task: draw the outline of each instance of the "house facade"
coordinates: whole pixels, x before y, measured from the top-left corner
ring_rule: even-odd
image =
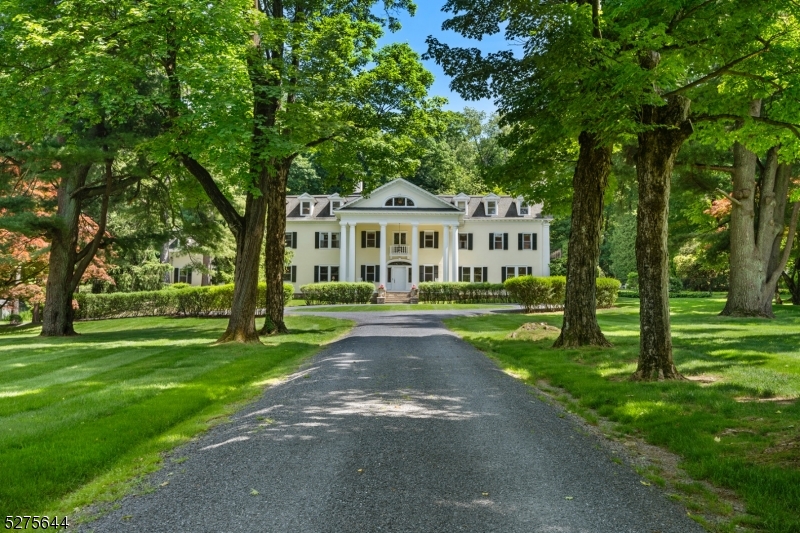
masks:
[[[542,216],[541,205],[528,205],[522,199],[490,194],[485,196],[453,195],[434,195],[402,179],[397,179],[382,186],[367,196],[314,196],[306,194],[287,197],[286,246],[294,251],[291,264],[287,266],[285,281],[293,283],[297,293],[303,284],[332,281],[372,281],[377,288],[382,283],[389,292],[405,292],[424,281],[502,282],[511,277],[528,274],[548,277],[550,260],[549,217]]]

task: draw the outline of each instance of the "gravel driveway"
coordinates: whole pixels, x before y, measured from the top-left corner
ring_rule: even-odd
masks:
[[[194,442],[177,450],[171,457],[189,457],[180,464],[168,459],[163,470],[152,476],[153,493],[123,499],[120,508],[85,527],[98,532],[360,532],[435,532],[684,533],[704,531],[656,488],[644,486],[629,466],[616,464],[603,446],[554,408],[537,399],[526,386],[501,372],[489,359],[444,328],[439,319],[447,313],[337,313],[360,323],[350,335],[328,346],[292,379],[265,392],[261,399]]]

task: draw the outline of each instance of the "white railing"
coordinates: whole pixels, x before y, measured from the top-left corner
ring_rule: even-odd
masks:
[[[409,256],[409,246],[402,244],[398,245],[396,244],[391,246],[390,251],[390,256]]]

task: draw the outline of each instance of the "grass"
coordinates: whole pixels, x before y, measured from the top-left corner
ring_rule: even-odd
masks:
[[[688,475],[734,491],[745,503],[749,516],[737,516],[733,509],[717,504],[726,519],[707,526],[718,531],[734,531],[738,524],[773,532],[800,532],[800,333],[800,306],[775,306],[776,320],[726,318],[717,316],[725,303],[721,298],[672,300],[672,326],[675,360],[680,371],[694,381],[645,384],[627,381],[635,369],[638,350],[638,300],[622,300],[618,308],[598,312],[598,320],[614,349],[552,350],[552,336],[537,339],[520,333],[513,339],[508,336],[525,322],[543,322],[560,327],[562,318],[559,314],[506,314],[446,320],[449,327],[496,360],[506,371],[532,384],[544,382],[565,392],[562,402],[593,424],[601,417],[612,422],[618,434],[634,436],[678,454]],[[688,488],[699,491],[696,484]]]
[[[257,396],[265,386],[295,369],[301,360],[317,351],[320,345],[341,335],[353,325],[350,321],[316,317],[287,317],[290,335],[266,338],[263,345],[212,345],[226,325],[223,319],[138,318],[77,323],[78,338],[41,338],[36,327],[0,328],[0,491],[0,515],[74,515],[74,510],[96,501],[111,501],[135,487],[142,474],[157,469],[165,452],[218,422],[244,402]]]
[[[367,304],[315,306],[299,306],[294,310],[298,311],[319,312],[386,312],[409,311],[431,311],[454,310],[486,309],[509,308],[517,308],[517,304],[422,304]]]

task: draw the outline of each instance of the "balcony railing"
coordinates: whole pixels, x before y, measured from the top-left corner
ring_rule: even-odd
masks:
[[[390,256],[409,256],[409,246],[404,244],[395,244],[390,247]]]

